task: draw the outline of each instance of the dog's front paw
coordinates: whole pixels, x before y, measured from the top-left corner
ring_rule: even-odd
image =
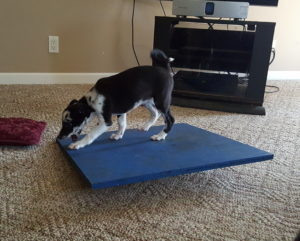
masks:
[[[110,139],[115,140],[123,139],[122,138],[123,135],[118,133],[114,133],[116,134],[112,134],[110,137]]]
[[[158,133],[160,134],[154,135],[150,138],[152,139],[150,140],[157,141],[164,140],[166,138],[167,134],[166,133],[162,131],[163,132]]]
[[[86,145],[79,141],[77,142],[72,143],[69,145],[69,149],[79,149],[84,147]]]

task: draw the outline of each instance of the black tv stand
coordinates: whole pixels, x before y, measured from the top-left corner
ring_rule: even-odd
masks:
[[[266,114],[264,106],[260,106],[255,104],[246,104],[235,102],[217,101],[216,99],[215,101],[189,97],[183,97],[173,96],[172,100],[172,104],[177,106],[195,108],[205,109],[210,110],[214,110],[227,112],[238,113],[250,114],[259,115],[264,115]]]
[[[167,17],[155,17],[154,48],[158,48],[162,50],[169,56],[175,58],[173,65],[177,70],[174,76],[174,87],[172,104],[181,106],[241,113],[264,115],[265,111],[263,104],[265,88],[275,25],[275,23],[234,20],[224,20],[189,18]],[[192,27],[180,26],[183,24],[193,24]]]

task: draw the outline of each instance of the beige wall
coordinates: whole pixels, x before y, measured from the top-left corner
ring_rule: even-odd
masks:
[[[0,72],[117,72],[136,64],[131,47],[131,24],[132,0],[0,0]],[[276,21],[277,25],[275,35],[277,42],[277,57],[270,70],[300,70],[300,32],[294,27],[300,24],[300,0],[280,0],[279,8],[251,7],[249,15],[249,20]],[[141,64],[150,64],[149,55],[153,42],[154,16],[163,14],[158,0],[136,0],[135,33],[136,41],[135,45]],[[60,39],[60,54],[48,54],[48,35],[58,35]],[[168,15],[171,15],[171,3],[163,2]]]
[[[250,20],[269,21],[276,22],[276,26],[274,40],[278,41],[277,42],[276,51],[276,58],[273,64],[271,65],[270,70],[285,71],[300,71],[300,32],[299,27],[297,27],[300,23],[300,0],[279,0],[279,7],[251,7],[249,12],[248,19]]]

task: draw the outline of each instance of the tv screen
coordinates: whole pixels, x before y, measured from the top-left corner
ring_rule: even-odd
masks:
[[[212,0],[215,1],[226,1],[245,2],[249,2],[250,5],[267,6],[278,6],[278,0]],[[166,0],[169,1],[173,1],[171,0]],[[208,1],[210,0],[205,0]],[[187,1],[189,0],[185,0]]]

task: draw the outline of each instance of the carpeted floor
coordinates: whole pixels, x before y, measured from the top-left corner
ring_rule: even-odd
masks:
[[[5,117],[26,117],[46,121],[48,125],[40,145],[26,148],[18,147],[0,147],[0,240],[126,240],[182,240],[275,241],[292,241],[300,229],[300,81],[275,81],[268,83],[280,86],[280,92],[266,95],[265,104],[267,116],[246,115],[176,107],[171,107],[177,122],[191,124],[259,148],[274,153],[275,157],[273,161],[220,169],[107,189],[93,190],[87,187],[78,173],[65,157],[55,142],[55,138],[60,128],[61,112],[71,99],[81,97],[91,86],[85,85],[0,86],[0,116]],[[136,128],[148,118],[148,112],[141,108],[129,114],[129,128]],[[162,124],[161,119],[156,125]]]

